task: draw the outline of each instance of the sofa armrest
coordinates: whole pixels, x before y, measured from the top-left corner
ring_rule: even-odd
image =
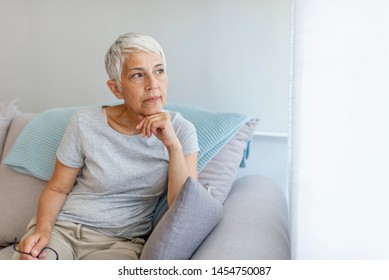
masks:
[[[208,236],[193,255],[191,259],[217,259],[221,260],[226,259],[244,259],[248,260],[263,259],[291,259],[289,235],[289,229],[288,208],[285,194],[278,185],[268,178],[257,175],[247,175],[236,180],[233,185],[231,191],[224,204],[224,213],[220,222],[217,226]]]

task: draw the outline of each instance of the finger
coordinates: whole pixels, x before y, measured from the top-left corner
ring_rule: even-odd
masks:
[[[141,129],[143,126],[146,119],[144,116],[140,115],[137,117],[141,120],[140,121],[136,127],[136,129]]]
[[[140,129],[141,131],[141,135],[142,137],[145,136],[145,129],[147,121],[147,120],[145,117],[138,125],[136,128],[136,129]]]
[[[151,127],[154,120],[154,118],[153,116],[149,116],[144,119],[145,120],[143,124],[142,136],[147,136],[149,139],[151,136]]]
[[[150,138],[153,133],[156,137],[157,136],[159,131],[164,129],[166,121],[163,118],[159,117],[155,117],[150,119],[149,119],[147,123],[147,134]]]
[[[26,240],[22,240],[19,244],[16,245],[16,249],[18,250],[20,259],[23,260],[35,260],[36,258],[30,255],[30,254],[33,244],[31,246],[31,242],[28,242],[28,239],[24,239]]]
[[[31,235],[23,240],[22,239],[18,245],[17,244],[18,250],[19,250],[26,253],[31,253],[32,249],[35,245],[37,242],[37,238],[33,235]]]
[[[142,124],[142,136],[152,137],[152,134],[157,135],[159,131],[159,128],[164,129],[166,125],[166,123],[169,119],[167,114],[165,113],[161,113],[157,114],[148,116],[144,116],[144,118]]]
[[[157,128],[153,126],[151,128],[152,135],[153,133],[156,137],[158,134],[158,128]]]
[[[45,260],[47,254],[48,253],[44,251],[40,253],[38,257],[40,261],[41,260]]]
[[[48,241],[42,238],[40,238],[38,243],[33,247],[31,251],[31,255],[34,257],[39,258],[40,255],[43,249],[48,245]]]
[[[152,130],[154,134],[154,135],[158,136],[156,135],[160,133],[165,129],[166,125],[166,120],[165,120],[161,119],[163,120],[158,120],[153,123],[152,126]]]

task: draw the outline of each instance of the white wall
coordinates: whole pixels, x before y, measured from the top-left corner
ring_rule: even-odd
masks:
[[[91,104],[114,100],[105,83],[107,79],[103,63],[105,53],[109,46],[120,34],[131,31],[143,32],[152,35],[160,42],[166,53],[169,78],[169,101],[195,105],[218,111],[231,111],[244,113],[262,118],[258,130],[282,133],[287,133],[288,109],[290,0],[164,0],[145,0],[141,1],[127,0],[80,0],[76,1],[54,0],[0,0],[0,88],[1,100],[19,99],[20,110],[38,112],[47,108]],[[247,172],[269,174],[273,171],[257,161],[250,158]],[[286,154],[269,155],[281,166],[286,166]],[[283,185],[286,181],[286,167],[275,175]],[[253,153],[267,149],[259,146],[259,140],[253,140]],[[280,146],[281,151],[287,144],[286,138]],[[266,169],[258,169],[259,164]]]
[[[388,128],[389,112],[389,12],[389,2],[385,0],[364,1],[342,0],[335,1],[321,0],[295,0],[294,78],[293,82],[292,149],[291,185],[292,195],[292,237],[293,257],[297,259],[389,259],[389,238],[388,207],[389,187],[387,178],[389,162],[389,132]]]

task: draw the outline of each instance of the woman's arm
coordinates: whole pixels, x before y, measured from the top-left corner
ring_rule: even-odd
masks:
[[[179,192],[182,186],[185,182],[189,176],[197,180],[198,175],[197,166],[197,162],[198,154],[196,153],[186,156],[185,157],[183,153],[181,144],[178,145],[180,146],[168,148],[169,154],[169,161],[168,184],[168,194],[167,198],[168,206],[172,204]]]
[[[169,151],[170,162],[169,163],[168,191],[168,195],[167,200],[169,208],[177,196],[182,186],[185,182],[189,176],[197,180],[198,175],[197,170],[197,157],[198,157],[197,153],[192,154],[185,157],[184,156],[181,148],[180,150],[173,150]]]
[[[182,146],[175,132],[171,122],[169,114],[166,111],[158,114],[143,117],[137,128],[141,130],[142,135],[149,137],[153,134],[165,145],[168,151],[169,155],[168,187],[168,207],[172,204],[183,185],[189,176],[190,176],[197,180],[198,175],[197,166],[198,153],[194,153],[190,155],[184,156]]]
[[[52,229],[55,223],[59,213],[65,202],[68,194],[72,189],[81,168],[71,168],[64,165],[58,160],[56,160],[55,168],[52,177],[42,193],[39,200],[36,224],[34,233],[20,242],[18,246],[19,250],[24,252],[31,253],[33,257],[23,254],[20,256],[24,259],[35,259],[39,257],[39,255],[43,248],[47,246],[50,241]]]

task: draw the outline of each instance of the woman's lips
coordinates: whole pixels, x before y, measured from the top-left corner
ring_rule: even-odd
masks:
[[[148,103],[152,103],[156,102],[160,100],[160,96],[153,96],[155,97],[151,97],[144,100],[144,102]]]

